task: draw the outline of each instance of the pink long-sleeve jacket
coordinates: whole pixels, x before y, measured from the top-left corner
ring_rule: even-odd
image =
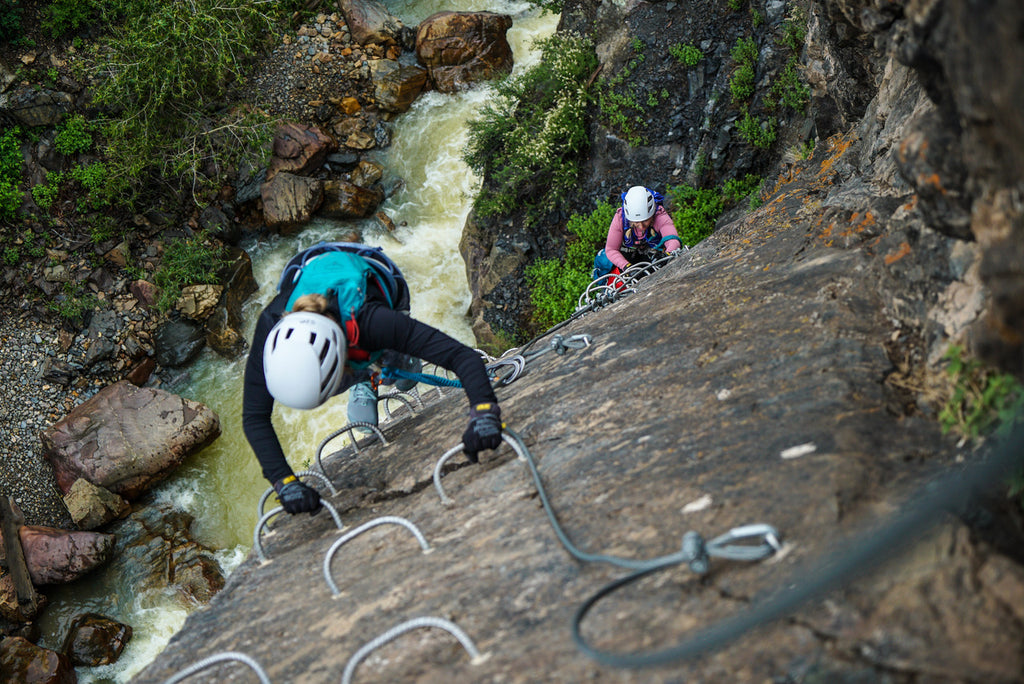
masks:
[[[622,209],[620,207],[614,215],[609,228],[605,248],[605,253],[608,259],[619,268],[623,270],[629,266],[628,260],[622,255],[621,250],[624,240]],[[663,207],[659,206],[656,212],[653,227],[660,239],[670,235],[678,236],[676,228],[669,214]],[[680,247],[682,243],[675,241],[670,241],[665,246],[666,252],[671,253]],[[634,230],[634,240],[644,240],[644,233],[637,235]]]

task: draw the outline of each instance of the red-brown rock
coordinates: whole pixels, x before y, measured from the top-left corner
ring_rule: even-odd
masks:
[[[41,433],[44,456],[53,467],[57,483],[62,492],[67,493],[77,479],[82,478],[116,493],[127,500],[133,500],[174,471],[186,457],[209,443],[220,434],[219,417],[205,405],[155,388],[140,388],[124,380],[107,387],[78,406],[62,420]]]
[[[418,60],[428,68],[434,89],[448,93],[466,89],[482,80],[488,80],[509,73],[513,66],[513,55],[505,34],[512,25],[512,19],[508,15],[485,12],[439,12],[424,20],[418,27],[416,39],[416,49]]]

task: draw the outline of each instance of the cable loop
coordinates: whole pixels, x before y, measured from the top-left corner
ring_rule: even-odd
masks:
[[[350,659],[346,665],[343,675],[342,684],[350,684],[352,676],[357,666],[369,653],[405,633],[419,627],[435,627],[443,629],[454,635],[471,657],[473,664],[479,663],[482,659],[480,654],[473,642],[459,627],[450,621],[441,618],[431,617],[419,617],[405,622],[389,630],[360,648]]]
[[[262,549],[261,538],[262,532],[267,523],[270,519],[284,511],[283,507],[279,506],[272,509],[260,518],[255,528],[253,538],[253,546],[256,550],[261,562],[268,562],[269,560]],[[338,513],[332,504],[325,500],[321,499],[321,505],[329,511],[336,525],[339,530],[344,530],[344,526]]]
[[[271,684],[270,680],[257,661],[243,653],[229,651],[213,655],[196,662],[180,672],[165,680],[163,684],[175,684],[210,666],[221,662],[230,661],[241,662],[254,671],[262,684]]]
[[[429,553],[431,549],[425,538],[417,527],[405,518],[393,516],[382,516],[361,525],[338,538],[327,551],[323,563],[323,572],[326,582],[336,598],[341,592],[331,575],[330,568],[331,561],[336,551],[343,545],[357,536],[375,527],[386,524],[395,524],[403,526],[411,532],[417,540],[424,553]]]

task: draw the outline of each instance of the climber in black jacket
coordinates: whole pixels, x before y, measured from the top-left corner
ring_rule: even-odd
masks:
[[[377,424],[374,362],[389,365],[414,357],[448,369],[457,375],[471,404],[469,424],[462,438],[465,454],[475,463],[481,450],[498,448],[503,428],[500,409],[481,356],[471,348],[408,315],[408,289],[397,267],[378,249],[350,243],[322,243],[295,256],[285,269],[277,295],[260,314],[246,364],[243,395],[243,429],[267,479],[273,486],[286,513],[317,512],[321,508],[319,493],[298,480],[287,462],[270,418],[275,400],[293,408],[312,409],[350,388],[349,421]],[[353,401],[356,388],[362,391],[363,401]]]

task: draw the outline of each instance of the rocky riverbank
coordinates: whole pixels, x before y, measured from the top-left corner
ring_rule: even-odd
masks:
[[[74,526],[62,501],[62,495],[56,487],[52,469],[42,456],[39,432],[69,413],[71,409],[98,389],[96,385],[75,389],[45,378],[44,373],[49,363],[59,357],[59,330],[56,326],[31,319],[6,316],[0,320],[0,406],[4,407],[4,419],[0,427],[0,489],[12,497],[22,510],[29,524],[66,528]]]

